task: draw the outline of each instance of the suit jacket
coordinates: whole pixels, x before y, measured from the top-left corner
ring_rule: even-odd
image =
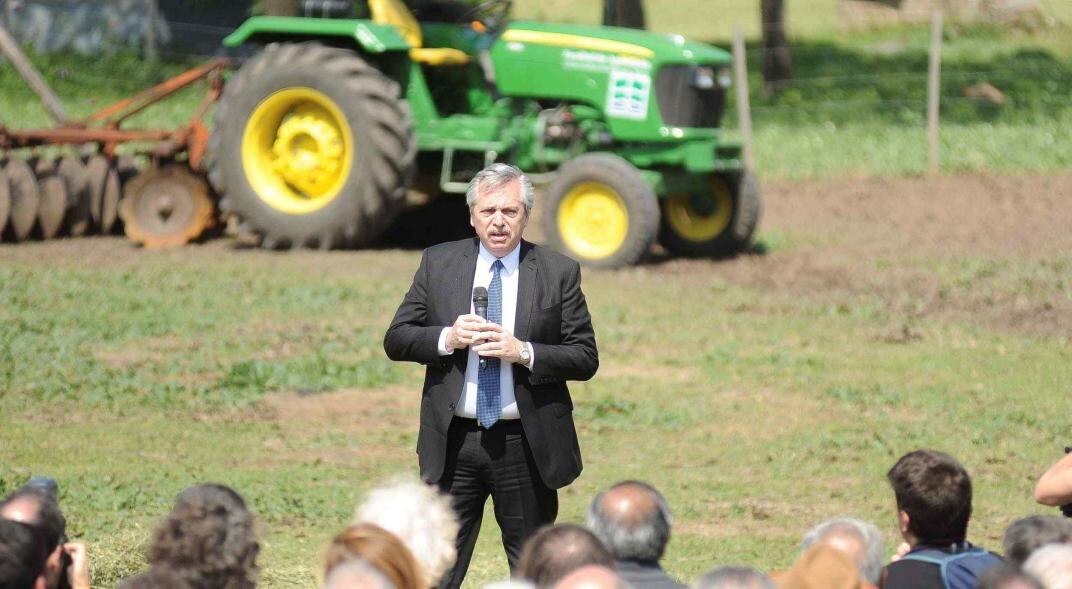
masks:
[[[615,564],[619,576],[631,587],[635,589],[687,589],[685,585],[680,583],[665,573],[657,562],[643,562],[628,560],[617,560]]]
[[[573,404],[565,381],[591,379],[598,367],[598,355],[590,315],[580,285],[580,268],[575,260],[524,241],[521,245],[514,336],[532,344],[534,356],[533,370],[513,364],[514,394],[525,435],[544,483],[555,490],[569,484],[580,474],[582,466],[578,441],[572,417]],[[417,448],[421,477],[432,484],[441,478],[446,460],[447,432],[464,387],[468,350],[463,348],[447,356],[439,356],[438,343],[442,328],[451,326],[459,315],[469,313],[479,244],[475,238],[436,245],[425,250],[411,285],[384,338],[384,350],[392,360],[417,362],[426,365]]]

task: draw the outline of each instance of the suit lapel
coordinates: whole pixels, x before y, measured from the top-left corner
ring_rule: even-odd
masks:
[[[537,255],[530,243],[522,240],[521,244],[517,298],[517,307],[515,313],[514,334],[520,341],[526,341],[528,337],[538,273]]]
[[[472,298],[472,293],[476,269],[478,246],[477,240],[473,239],[469,246],[464,249],[463,255],[460,259],[459,266],[453,268],[452,277],[453,285],[450,302],[451,320],[452,323],[457,316],[470,313]]]

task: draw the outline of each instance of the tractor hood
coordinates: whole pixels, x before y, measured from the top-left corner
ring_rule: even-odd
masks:
[[[679,36],[658,34],[624,28],[550,24],[519,21],[510,24],[492,44],[491,55],[498,90],[503,96],[568,102],[591,106],[601,111],[616,141],[665,141],[683,138],[687,129],[712,134],[722,114],[725,90],[730,83],[730,54],[712,46],[688,41]]]
[[[600,27],[515,21],[502,34],[499,40],[509,43],[528,43],[584,51],[591,51],[614,54],[625,57],[649,60],[658,63],[674,63],[715,65],[730,64],[731,54],[712,46],[688,40],[679,35],[658,34],[639,30],[614,27]]]

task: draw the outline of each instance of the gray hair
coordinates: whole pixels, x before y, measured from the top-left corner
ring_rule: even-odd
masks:
[[[351,558],[333,567],[324,582],[324,589],[396,589],[394,585],[386,576],[367,561],[360,558]]]
[[[861,577],[873,584],[878,584],[882,569],[885,550],[882,534],[875,525],[859,519],[847,517],[839,517],[824,521],[807,532],[802,540],[802,552],[828,537],[847,534],[857,538],[863,550],[856,564]]]
[[[693,583],[692,589],[776,589],[776,585],[770,577],[764,573],[753,568],[745,566],[722,566],[711,570],[700,577]]]
[[[618,560],[657,561],[662,558],[670,537],[672,522],[672,514],[663,496],[652,486],[642,482],[629,480],[621,482],[598,494],[589,506],[586,515],[586,525],[607,547]],[[608,494],[624,487],[635,487],[646,494],[651,498],[655,508],[646,513],[638,511],[631,522],[606,511],[605,499]]]
[[[1047,544],[1072,542],[1072,522],[1062,517],[1051,515],[1035,515],[1016,520],[1007,529],[1003,538],[1003,550],[1007,559],[1016,565],[1021,566],[1036,549]]]
[[[471,208],[482,190],[498,188],[507,184],[512,181],[517,180],[521,188],[521,196],[526,213],[530,212],[534,205],[534,189],[531,180],[516,166],[504,163],[493,163],[476,174],[470,182],[466,194],[466,205]]]
[[[427,586],[434,586],[455,561],[456,553],[455,543],[459,527],[457,517],[451,507],[449,498],[431,486],[418,480],[404,478],[371,490],[366,498],[356,509],[353,523],[373,523],[396,535],[415,557]]]
[[[1039,579],[1047,589],[1072,589],[1072,544],[1049,544],[1038,549],[1024,563],[1023,570]]]

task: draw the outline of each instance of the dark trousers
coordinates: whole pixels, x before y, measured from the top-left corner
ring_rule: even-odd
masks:
[[[557,491],[546,486],[539,475],[522,427],[520,420],[502,420],[486,430],[478,426],[476,420],[454,417],[448,435],[447,459],[443,476],[438,484],[441,490],[451,495],[453,507],[459,518],[460,526],[457,542],[457,562],[438,584],[441,589],[456,589],[460,587],[469,566],[480,528],[486,500],[491,495],[496,519],[502,533],[502,540],[511,572],[515,569],[523,542],[530,534],[543,525],[553,523],[558,513]]]

